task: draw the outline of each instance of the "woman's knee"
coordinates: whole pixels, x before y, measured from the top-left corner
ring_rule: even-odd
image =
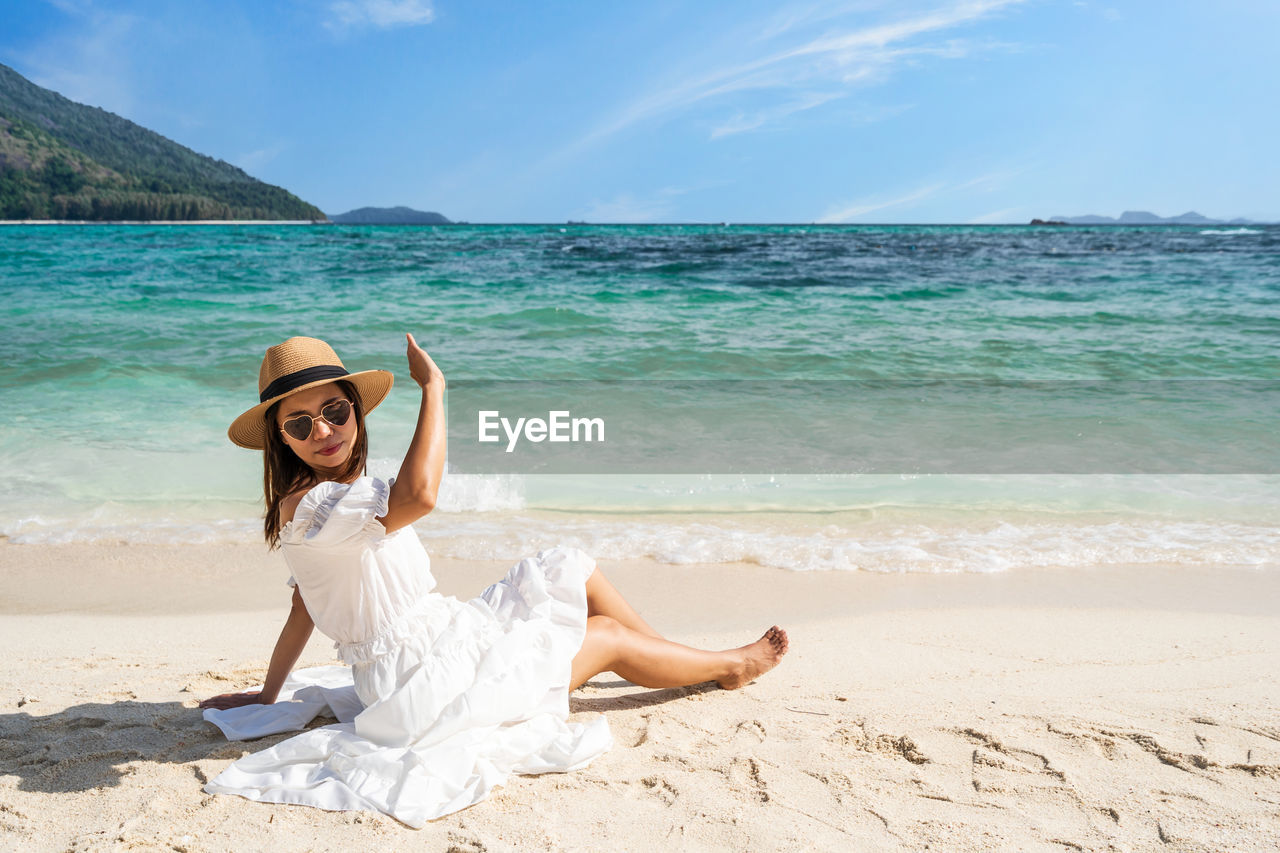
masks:
[[[587,619],[585,636],[580,654],[584,654],[584,660],[590,660],[602,670],[612,664],[617,657],[622,646],[621,633],[624,627],[610,616],[596,615]]]
[[[616,654],[625,644],[625,635],[628,630],[626,626],[613,617],[604,615],[593,615],[587,619],[587,629],[600,645],[610,650],[610,654]]]
[[[607,638],[616,640],[626,628],[617,620],[610,616],[597,614],[587,617],[587,631],[602,638]]]

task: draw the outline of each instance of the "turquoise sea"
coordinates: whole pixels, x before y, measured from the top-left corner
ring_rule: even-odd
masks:
[[[255,402],[258,367],[265,347],[298,333],[330,340],[351,370],[384,367],[397,372],[397,388],[370,420],[372,474],[393,475],[412,428],[418,399],[404,366],[403,332],[411,331],[453,380],[968,380],[1221,381],[1230,393],[1280,381],[1280,227],[706,226],[470,226],[428,227],[84,225],[0,227],[0,453],[9,482],[0,499],[0,532],[10,543],[260,541],[260,460],[225,440],[228,422]],[[1242,395],[1227,426],[1171,420],[1208,442],[1252,448],[1258,469],[1225,474],[1194,464],[1096,466],[1069,473],[999,472],[733,475],[704,473],[539,475],[450,473],[437,511],[416,526],[430,552],[464,558],[511,559],[556,541],[579,545],[603,559],[650,558],[673,563],[748,561],[791,570],[990,571],[1145,563],[1280,568],[1280,479],[1270,447],[1275,411]],[[869,397],[859,426],[893,436],[895,411]],[[1140,464],[1148,450],[1136,440],[1124,446]]]

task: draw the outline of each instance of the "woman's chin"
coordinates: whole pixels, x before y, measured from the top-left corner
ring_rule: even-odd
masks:
[[[346,464],[350,456],[350,448],[345,444],[336,452],[330,455],[319,453],[313,454],[309,466],[319,473],[327,475],[337,474]]]

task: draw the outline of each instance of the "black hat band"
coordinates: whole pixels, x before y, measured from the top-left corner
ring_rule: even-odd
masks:
[[[348,371],[341,366],[329,365],[321,365],[303,369],[280,377],[271,383],[260,393],[260,403],[289,392],[303,385],[320,380],[341,378],[349,375]]]

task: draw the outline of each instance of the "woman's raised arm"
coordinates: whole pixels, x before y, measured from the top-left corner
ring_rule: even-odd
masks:
[[[388,532],[407,526],[428,513],[434,508],[444,469],[446,450],[446,431],[443,402],[445,381],[442,373],[431,358],[416,342],[411,334],[407,334],[407,354],[411,377],[421,386],[422,398],[416,429],[389,497],[387,514],[379,519]]]

